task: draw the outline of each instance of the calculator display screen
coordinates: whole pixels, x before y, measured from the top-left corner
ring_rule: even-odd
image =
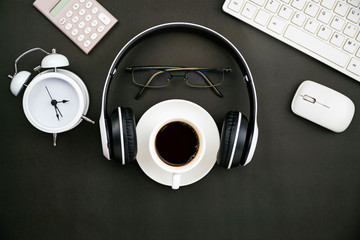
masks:
[[[50,11],[50,13],[54,16],[56,16],[63,8],[70,0],[60,0]]]

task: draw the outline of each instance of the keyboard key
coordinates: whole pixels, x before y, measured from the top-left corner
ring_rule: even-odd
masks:
[[[351,9],[349,12],[348,17],[347,15],[347,19],[355,23],[358,23],[360,18],[360,13],[359,11],[355,9]]]
[[[85,9],[81,9],[79,12],[79,15],[82,16],[86,13],[86,10]]]
[[[91,41],[90,40],[86,40],[83,45],[85,46],[83,47],[89,47],[91,43]]]
[[[94,40],[97,38],[98,34],[96,33],[92,33],[90,37],[93,41]]]
[[[318,23],[312,19],[309,19],[306,24],[304,28],[308,31],[312,33],[315,33],[319,25],[319,23]]]
[[[227,7],[233,11],[235,12],[239,12],[241,7],[243,3],[243,0],[233,0],[231,1],[230,1]]]
[[[261,25],[265,26],[270,18],[270,14],[269,13],[262,10],[259,10],[259,11],[254,20],[256,22],[260,24]]]
[[[263,6],[265,2],[265,0],[251,0],[252,2],[260,6]]]
[[[68,18],[72,16],[73,15],[73,11],[69,10],[68,10],[65,15],[67,16],[65,17],[69,17]]]
[[[334,33],[334,34],[331,39],[330,42],[331,43],[338,47],[341,47],[343,42],[344,42],[345,38],[345,37],[338,33]]]
[[[347,68],[349,71],[357,75],[360,75],[360,61],[354,58],[352,58]]]
[[[59,21],[59,24],[62,25],[66,23],[66,19],[65,18],[61,18]]]
[[[345,15],[347,12],[349,8],[348,5],[344,4],[343,2],[339,1],[336,6],[334,10],[334,12],[340,15],[341,16],[345,16]]]
[[[322,6],[328,8],[328,9],[332,9],[336,1],[337,0],[322,0],[321,3]]]
[[[350,23],[347,23],[347,24],[343,32],[348,36],[354,38],[358,30],[358,27]]]
[[[280,4],[278,1],[274,0],[269,0],[265,7],[268,10],[274,13],[277,12],[278,8],[279,8]]]
[[[295,24],[301,27],[304,23],[306,19],[306,16],[298,12],[296,12],[293,17],[291,21]]]
[[[326,24],[328,24],[332,16],[332,13],[324,9],[322,9],[319,14],[318,19],[320,21]]]
[[[109,17],[104,13],[100,13],[98,16],[98,19],[103,23],[106,25],[109,25],[111,21]]]
[[[358,47],[358,45],[355,41],[348,39],[345,43],[344,47],[342,48],[346,51],[352,54],[355,52]]]
[[[76,28],[72,30],[71,34],[74,36],[76,36],[78,33],[79,32],[78,29],[76,29]]]
[[[321,26],[317,35],[321,38],[325,40],[328,40],[332,32],[332,30],[331,29],[326,27],[327,26]]]
[[[77,40],[81,42],[82,41],[84,40],[85,36],[82,34],[78,36]]]
[[[317,54],[318,56],[326,58],[329,61],[342,67],[345,67],[349,59],[349,56],[338,49],[327,44],[325,44],[319,39],[293,26],[289,26],[285,32],[284,37],[295,43],[295,45],[301,46],[310,51]]]
[[[103,32],[105,27],[102,25],[100,25],[97,29],[97,31],[101,33],[102,32]]]
[[[249,3],[246,3],[246,4],[243,9],[242,11],[242,15],[250,19],[252,19],[254,16],[257,10],[257,7]]]
[[[295,8],[299,10],[302,10],[304,7],[306,3],[306,0],[294,0],[291,5]]]
[[[77,23],[79,21],[79,17],[78,16],[74,16],[72,19],[73,24],[74,23]]]
[[[359,0],[347,0],[347,2],[353,6],[358,7],[359,5]]]
[[[336,30],[341,31],[345,23],[346,22],[342,19],[336,16],[332,19],[334,20],[332,21],[330,26]]]
[[[76,3],[72,6],[73,10],[77,11],[75,10],[79,10],[77,9],[81,6],[77,3]]]
[[[86,8],[92,8],[90,7],[94,4],[90,1],[88,1],[85,5]]]
[[[278,34],[282,34],[283,31],[286,25],[286,23],[282,20],[278,18],[273,16],[268,25],[268,28],[274,32]]]
[[[315,17],[318,11],[319,11],[319,7],[316,5],[310,2],[307,6],[305,10],[305,13],[312,17]]]
[[[71,23],[67,23],[69,24],[66,24],[65,28],[66,30],[70,30],[72,28],[72,24]]]
[[[290,19],[291,15],[293,12],[293,10],[289,7],[285,5],[283,5],[280,10],[278,14],[281,17],[287,20]]]
[[[81,21],[78,25],[78,26],[80,29],[84,28],[85,24],[86,26],[85,22]]]
[[[98,7],[94,7],[91,11],[93,14],[98,14],[96,13],[100,10],[99,9]]]

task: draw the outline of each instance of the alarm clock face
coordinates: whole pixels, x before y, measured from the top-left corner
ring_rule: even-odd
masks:
[[[40,74],[33,79],[28,86],[24,94],[23,103],[24,113],[31,124],[40,130],[49,133],[60,133],[71,129],[77,125],[81,120],[85,107],[85,99],[81,89],[77,83],[70,77],[58,72],[52,72]]]

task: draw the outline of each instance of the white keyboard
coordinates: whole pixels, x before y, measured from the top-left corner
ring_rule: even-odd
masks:
[[[284,42],[345,74],[360,82],[360,27],[359,23],[360,19],[360,0],[226,0],[223,5],[223,10],[227,13]]]

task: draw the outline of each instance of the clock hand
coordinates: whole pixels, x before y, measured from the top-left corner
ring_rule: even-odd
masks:
[[[52,101],[53,99],[46,85],[45,87],[49,96]]]
[[[68,100],[64,100],[60,101],[57,101],[57,103],[65,103],[70,101]]]
[[[57,121],[60,121],[58,111],[57,113],[57,109],[55,105],[54,107],[57,119],[59,120]]]
[[[51,105],[53,105],[55,109],[56,116],[59,122],[60,118],[59,119],[60,115],[62,118],[63,116],[61,112],[57,106],[57,103],[61,102],[64,103],[68,102],[70,100],[66,100],[58,101],[52,98],[52,97],[49,90],[48,89],[46,85],[45,87],[51,100]]]
[[[60,115],[62,118],[63,116],[58,107],[55,105],[55,108]]]

